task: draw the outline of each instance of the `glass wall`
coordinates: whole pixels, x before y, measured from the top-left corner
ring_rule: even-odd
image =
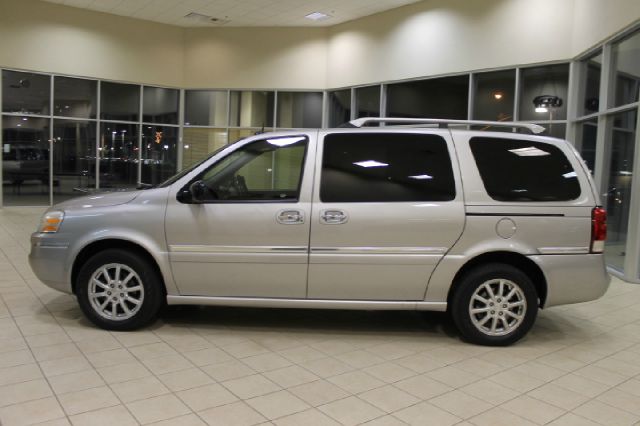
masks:
[[[387,117],[395,117],[433,118],[452,119],[468,119],[468,109],[469,75],[459,76],[406,82],[393,84],[389,84],[387,90]]]
[[[322,127],[322,115],[323,97],[322,92],[277,92],[277,118],[276,127],[281,128],[318,128]]]
[[[516,70],[507,70],[494,72],[480,73],[474,75],[475,90],[474,91],[472,119],[477,120],[502,121],[513,121]]]
[[[640,32],[636,32],[627,38],[617,43],[612,46],[612,58],[614,73],[614,93],[612,106],[616,107],[638,101],[640,76]]]
[[[53,202],[58,203],[77,196],[90,188],[94,188],[96,184],[96,122],[80,120],[68,120],[54,119],[52,151],[53,155],[53,178],[52,182],[53,194]]]
[[[345,90],[332,91],[328,92],[329,106],[329,112],[328,123],[330,128],[334,128],[351,120],[351,89],[343,89]]]
[[[356,118],[367,117],[380,117],[380,97],[381,89],[379,85],[375,86],[355,88],[356,108]]]
[[[520,96],[519,115],[518,119],[522,121],[563,120],[567,119],[567,105],[569,70],[569,64],[559,64],[559,65],[525,68],[521,69],[521,83]],[[558,106],[541,107],[536,104],[536,99],[542,96],[547,96],[554,97],[562,104]]]

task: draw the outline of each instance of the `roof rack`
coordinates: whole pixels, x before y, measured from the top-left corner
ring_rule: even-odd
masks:
[[[539,134],[545,131],[545,128],[539,125],[531,123],[496,121],[451,120],[445,119],[400,118],[379,118],[365,117],[350,121],[349,124],[354,127],[360,128],[372,123],[379,123],[405,125],[415,125],[426,124],[437,125],[442,128],[448,128],[449,126],[470,125],[474,125],[490,127],[500,127],[523,128],[527,129],[534,134]]]

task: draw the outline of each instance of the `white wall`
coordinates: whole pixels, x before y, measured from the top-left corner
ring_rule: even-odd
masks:
[[[26,69],[30,70],[172,86],[180,86],[183,82],[183,29],[174,26],[159,24],[100,13],[33,0],[0,0],[0,67]]]
[[[0,0],[0,67],[14,68],[190,88],[236,88],[323,89],[516,65],[569,59],[640,18],[640,0],[428,0],[329,28],[180,28],[32,0]]]

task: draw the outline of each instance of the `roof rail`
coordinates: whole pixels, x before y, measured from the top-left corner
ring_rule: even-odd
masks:
[[[474,125],[490,127],[500,127],[523,128],[527,129],[534,134],[539,134],[545,131],[545,128],[539,125],[531,123],[496,121],[451,120],[445,119],[399,118],[381,118],[365,117],[350,121],[349,124],[354,127],[360,128],[372,123],[381,123],[403,125],[413,125],[428,124],[437,125],[441,127],[447,128],[451,125],[457,126],[460,125]]]

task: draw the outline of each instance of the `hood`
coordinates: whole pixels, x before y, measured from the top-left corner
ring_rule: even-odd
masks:
[[[55,205],[51,209],[64,209],[75,208],[79,209],[95,207],[103,207],[114,206],[128,203],[135,199],[141,192],[140,190],[131,190],[127,191],[121,191],[97,193],[86,196],[75,198],[69,200]]]

